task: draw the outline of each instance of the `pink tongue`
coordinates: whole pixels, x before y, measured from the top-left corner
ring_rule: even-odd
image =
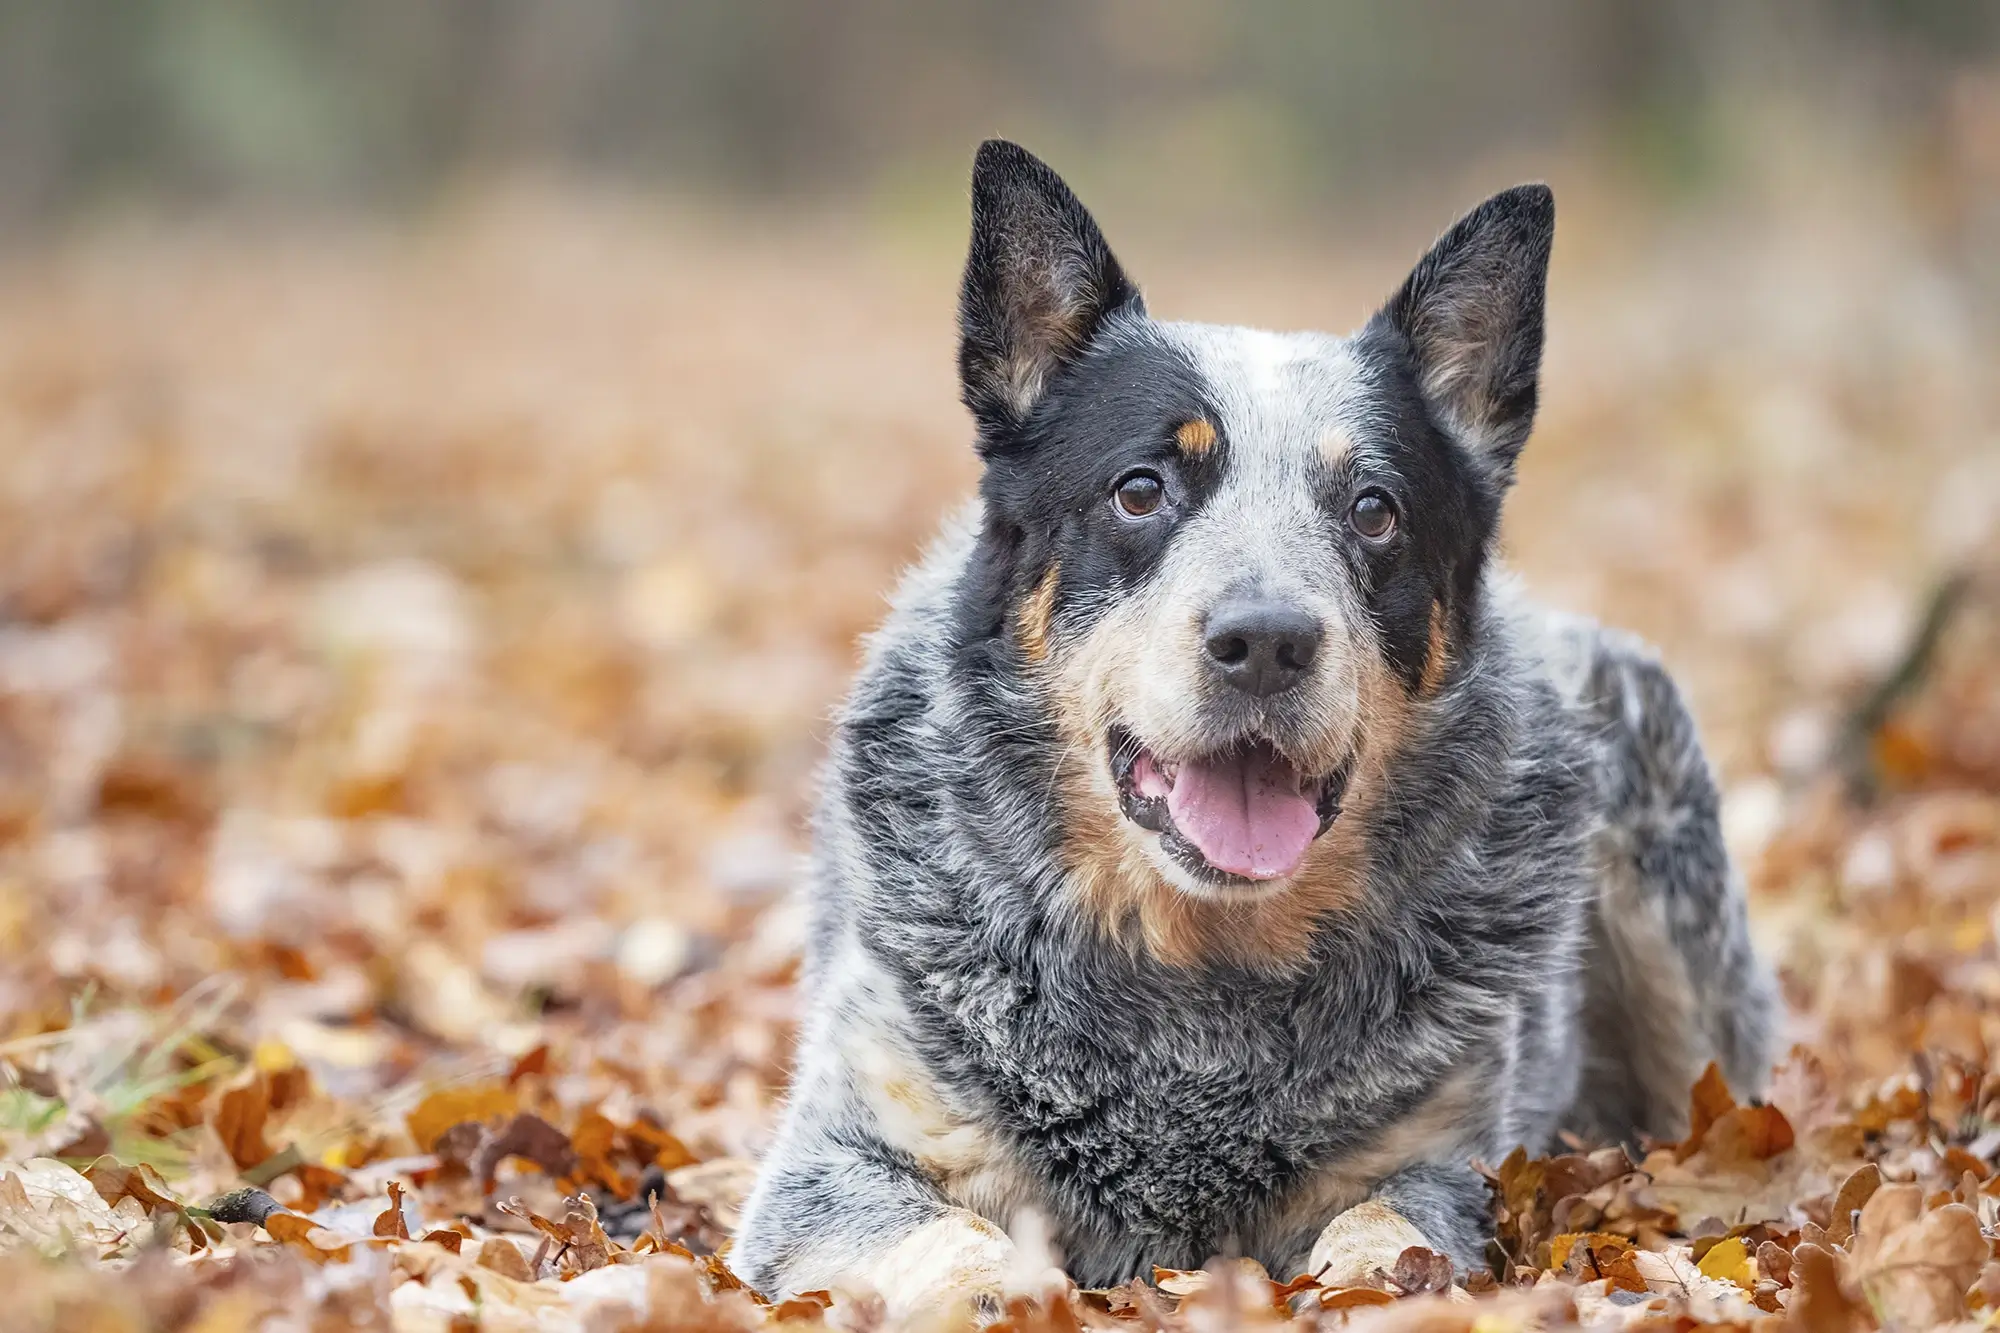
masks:
[[[1320,821],[1314,799],[1301,792],[1298,772],[1268,747],[1217,760],[1183,763],[1168,795],[1169,808],[1179,832],[1195,844],[1209,864],[1225,872],[1256,879],[1282,878],[1294,872],[1317,832]]]

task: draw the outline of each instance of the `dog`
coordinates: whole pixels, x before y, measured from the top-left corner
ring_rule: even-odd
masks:
[[[743,1215],[731,1263],[764,1293],[872,1288],[894,1313],[996,1302],[1050,1250],[1084,1287],[1235,1254],[1334,1283],[1363,1281],[1416,1244],[1482,1267],[1492,1234],[1488,1188],[1474,1165],[1569,1132],[1600,1143],[1677,1134],[1692,1081],[1714,1060],[1738,1094],[1757,1094],[1769,1069],[1775,1002],[1719,832],[1717,790],[1680,693],[1647,647],[1626,635],[1536,608],[1494,560],[1495,527],[1536,411],[1554,199],[1540,184],[1500,192],[1453,225],[1362,329],[1349,338],[1155,321],[1083,205],[1051,169],[1016,145],[992,140],[976,156],[957,363],[983,466],[978,498],[905,579],[838,721],[816,820],[802,1028],[789,1100]]]

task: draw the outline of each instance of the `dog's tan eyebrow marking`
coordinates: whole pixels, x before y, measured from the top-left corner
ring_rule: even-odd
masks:
[[[1039,662],[1047,658],[1049,627],[1059,583],[1059,564],[1052,563],[1033,592],[1020,605],[1017,612],[1017,633],[1022,650],[1030,661]]]
[[[1319,450],[1328,463],[1336,463],[1346,457],[1353,449],[1353,442],[1344,429],[1336,427],[1325,432],[1319,439]]]
[[[1182,452],[1192,458],[1198,458],[1207,454],[1217,442],[1217,432],[1212,423],[1201,417],[1196,417],[1180,425],[1175,432],[1175,440]]]
[[[1419,688],[1422,695],[1431,696],[1440,688],[1449,665],[1449,648],[1445,625],[1445,609],[1442,600],[1434,600],[1429,621],[1429,643]]]

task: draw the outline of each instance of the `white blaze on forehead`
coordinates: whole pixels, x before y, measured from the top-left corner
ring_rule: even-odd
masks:
[[[1342,449],[1366,447],[1367,372],[1347,340],[1316,333],[1284,333],[1202,324],[1165,324],[1159,331],[1191,358],[1216,413],[1225,449],[1220,483],[1179,539],[1170,562],[1180,564],[1191,582],[1219,592],[1221,585],[1254,584],[1273,594],[1291,594],[1306,602],[1328,598],[1337,555],[1320,506],[1327,470]]]
[[[1233,481],[1254,486],[1270,499],[1274,491],[1291,488],[1305,494],[1326,455],[1325,442],[1329,437],[1357,437],[1365,412],[1367,375],[1349,340],[1318,333],[1278,333],[1246,328],[1186,323],[1159,324],[1158,331],[1190,358],[1216,408],[1231,455],[1225,488]]]

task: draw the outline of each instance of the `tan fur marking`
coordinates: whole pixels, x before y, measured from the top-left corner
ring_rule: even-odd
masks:
[[[1030,661],[1041,662],[1048,656],[1048,635],[1059,579],[1059,565],[1052,564],[1032,594],[1022,602],[1017,612],[1017,634],[1023,652]]]
[[[1213,424],[1203,418],[1195,418],[1180,425],[1175,434],[1176,442],[1182,451],[1190,457],[1198,458],[1208,453],[1216,444],[1218,436]]]
[[[959,1205],[993,1216],[1009,1216],[1034,1197],[1034,1189],[1021,1179],[1010,1160],[979,1124],[953,1106],[917,1058],[892,1042],[869,1037],[866,1033],[854,1035],[843,1049],[843,1060],[862,1075],[858,1084],[874,1116],[877,1131],[887,1144],[910,1155],[946,1198]]]
[[[1344,431],[1335,429],[1322,436],[1319,442],[1319,448],[1322,455],[1328,462],[1339,463],[1353,448],[1352,441]]]
[[[1427,1239],[1415,1226],[1382,1201],[1369,1199],[1337,1215],[1326,1227],[1315,1244],[1307,1267],[1325,1286],[1349,1286],[1366,1282],[1377,1269],[1392,1272],[1401,1253],[1410,1246],[1432,1247]]]
[[[876,1128],[886,1143],[912,1155],[947,1192],[959,1197],[950,1187],[954,1178],[976,1172],[990,1165],[995,1155],[989,1139],[977,1123],[948,1105],[933,1081],[914,1058],[885,1041],[870,1040],[866,1034],[856,1034],[843,1051],[849,1065],[864,1075],[862,1087],[876,1118]]]
[[[1429,640],[1426,659],[1420,683],[1420,693],[1426,696],[1434,695],[1441,686],[1450,662],[1448,642],[1445,627],[1446,614],[1442,601],[1434,601],[1429,619]]]

